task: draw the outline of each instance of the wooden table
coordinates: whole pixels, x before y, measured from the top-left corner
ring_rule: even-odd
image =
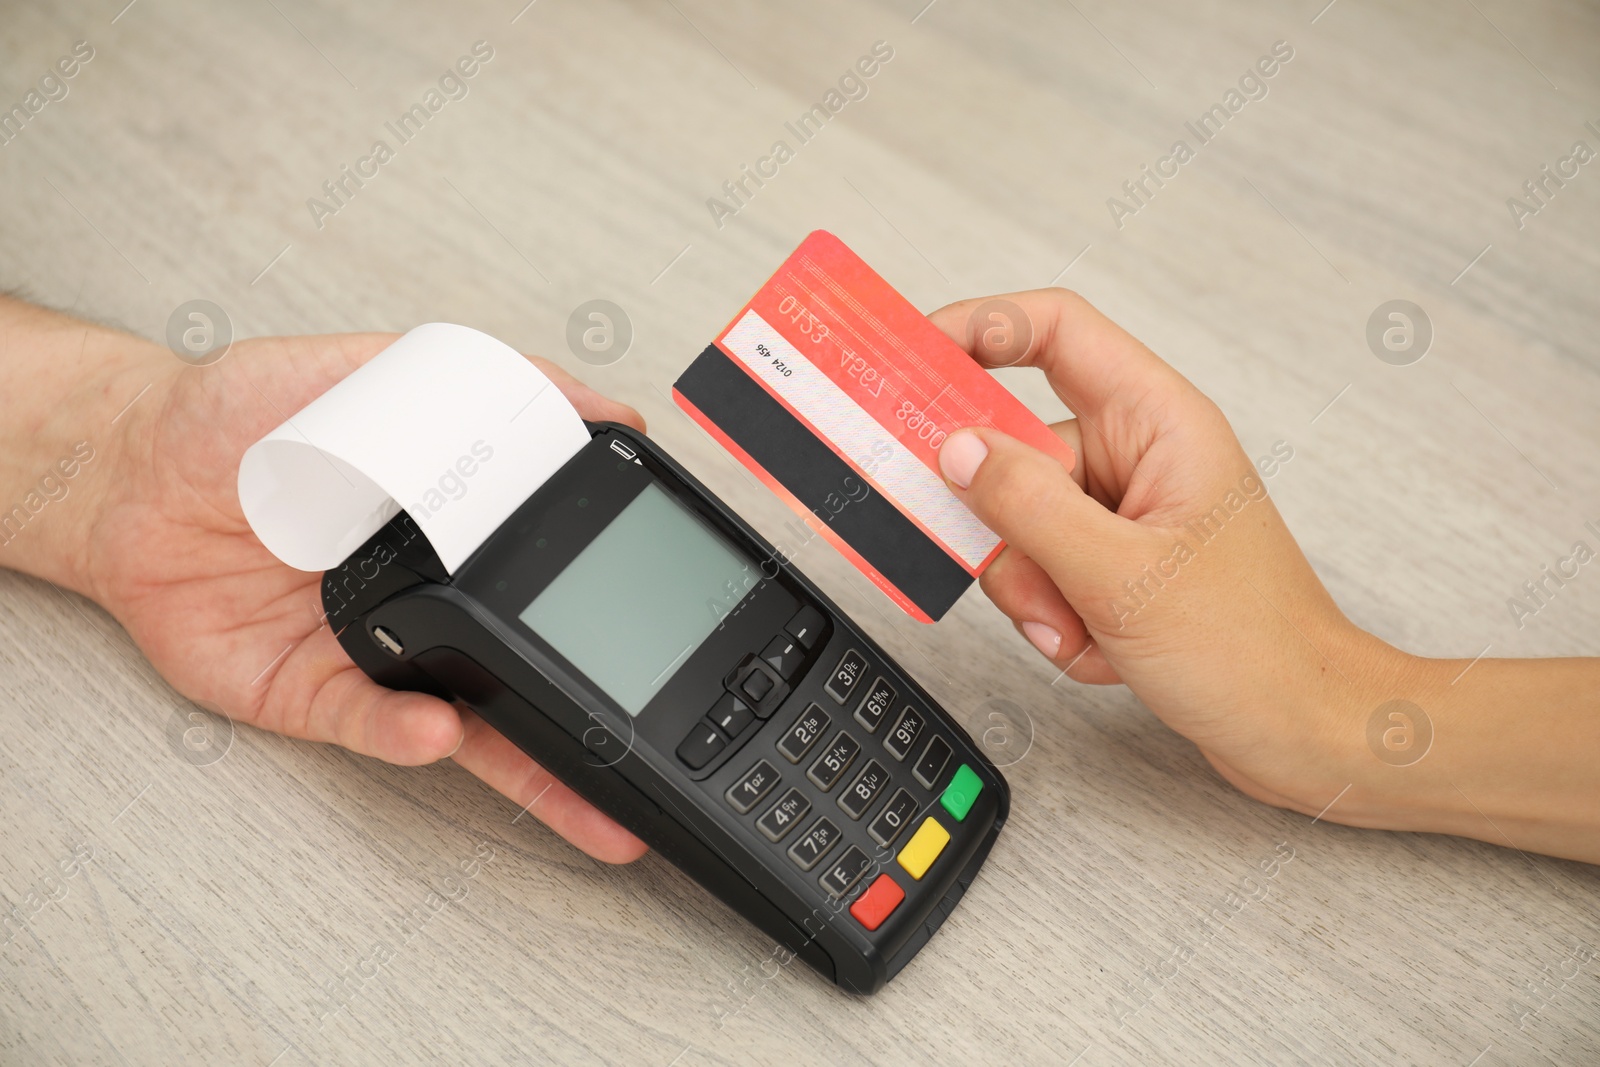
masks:
[[[1519,630],[1505,602],[1599,520],[1600,162],[1535,203],[1521,189],[1581,140],[1600,148],[1599,10],[1574,1],[1145,3],[927,0],[756,6],[689,1],[387,4],[16,1],[0,20],[0,103],[17,99],[81,39],[95,54],[0,154],[0,284],[156,338],[184,300],[217,301],[240,336],[465,322],[557,359],[646,413],[656,437],[762,529],[778,532],[789,513],[669,404],[669,382],[809,229],[833,229],[919,305],[1054,283],[1077,287],[1220,401],[1252,455],[1293,447],[1269,489],[1341,605],[1364,626],[1417,652],[1454,656],[1596,654],[1600,577],[1587,572]],[[908,621],[819,539],[798,561],[959,716],[981,717],[997,699],[1026,709],[1006,748],[1014,814],[976,885],[924,954],[878,997],[848,998],[797,967],[762,966],[773,946],[656,857],[619,870],[591,862],[452,764],[409,770],[239,727],[219,760],[191,762],[181,738],[190,710],[99,608],[30,579],[0,573],[0,891],[11,908],[79,848],[93,853],[0,952],[0,1062],[35,1063],[1033,1063],[1575,1064],[1600,1062],[1600,971],[1595,869],[1462,840],[1358,831],[1265,808],[1231,791],[1127,692],[1059,681],[976,591],[933,628]],[[620,363],[586,368],[565,345],[567,316],[593,297],[625,308],[636,338]],[[1397,298],[1422,307],[1434,334],[1421,362],[1395,367],[1368,348],[1368,317]],[[893,57],[806,143],[786,130],[881,40]],[[493,55],[403,143],[387,129],[481,39]],[[1187,130],[1282,40],[1287,60],[1204,143]],[[794,150],[775,176],[719,213],[707,205],[782,139]],[[335,204],[323,191],[379,139],[393,155]],[[1003,379],[1049,417],[1061,412],[1036,378],[1013,370]],[[1130,197],[1145,164],[1170,176]],[[475,878],[444,881],[476,855]],[[1193,158],[1163,164],[1178,139]]]

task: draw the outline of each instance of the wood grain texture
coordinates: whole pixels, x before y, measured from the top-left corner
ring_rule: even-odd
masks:
[[[97,55],[0,156],[0,284],[156,338],[181,301],[217,300],[242,336],[466,322],[557,360],[647,414],[654,436],[763,530],[778,531],[788,512],[670,406],[669,382],[810,228],[832,228],[918,305],[1057,282],[1078,288],[1220,401],[1252,456],[1283,440],[1295,449],[1270,491],[1339,602],[1362,625],[1417,652],[1453,656],[1597,654],[1600,577],[1587,573],[1519,631],[1504,602],[1600,518],[1600,163],[1589,164],[1519,230],[1504,201],[1600,123],[1600,9],[1574,0],[1383,5],[1366,0],[1050,4],[1041,0],[716,5],[703,0],[369,5],[291,0],[235,5],[12,1],[0,22],[0,104],[14,100],[79,38]],[[958,716],[1003,697],[1029,709],[1035,737],[1009,773],[1015,813],[975,888],[917,962],[874,999],[846,998],[795,966],[766,977],[769,943],[657,858],[616,870],[589,861],[452,765],[406,770],[241,727],[220,761],[192,766],[174,739],[189,709],[98,607],[6,571],[0,581],[0,893],[10,909],[83,845],[94,855],[0,952],[0,1061],[7,1063],[904,1063],[1600,1063],[1600,963],[1563,982],[1573,944],[1600,946],[1595,869],[1461,840],[1357,831],[1275,811],[1236,795],[1126,691],[1059,682],[976,592],[935,628],[907,621],[819,539],[798,561]],[[305,203],[480,38],[495,58],[336,215],[316,229]],[[879,39],[895,54],[854,101],[720,229],[705,204]],[[1106,205],[1280,39],[1295,58],[1120,229]],[[633,351],[613,367],[586,368],[565,349],[567,314],[595,296],[617,301],[635,323]],[[1363,336],[1372,309],[1394,297],[1422,304],[1436,329],[1427,358],[1401,369],[1373,358]],[[1202,926],[1281,845],[1294,855],[1225,927]],[[1013,370],[1003,378],[1047,417],[1062,410],[1036,378]],[[344,978],[349,1004],[330,1014],[324,987]],[[475,878],[446,883],[454,868],[488,851]]]

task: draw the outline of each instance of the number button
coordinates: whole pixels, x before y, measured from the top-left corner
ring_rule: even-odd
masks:
[[[792,763],[798,763],[812,747],[830,724],[830,718],[819,705],[813,703],[802,712],[790,729],[777,743],[777,750]]]
[[[740,780],[730,787],[725,795],[730,804],[741,814],[747,813],[774,788],[780,779],[778,771],[766,760],[761,760],[747,771]]]
[[[757,824],[764,835],[774,843],[781,841],[805,816],[809,812],[811,805],[809,800],[802,791],[796,788],[792,788],[758,819]]]
[[[872,864],[870,857],[859,847],[853,845],[820,877],[820,883],[832,898],[839,898],[849,891],[862,877]]]
[[[812,765],[807,776],[824,792],[830,791],[860,751],[860,744],[846,732],[840,731],[822,754]]]
[[[934,737],[929,743],[923,754],[915,765],[913,773],[917,780],[929,789],[933,788],[944,768],[952,752],[950,745],[942,737]]]
[[[918,805],[911,793],[904,789],[900,789],[894,795],[884,809],[870,825],[868,831],[870,836],[880,845],[886,848],[891,846],[918,811]]]
[[[895,689],[880,677],[873,684],[855,713],[855,719],[870,733],[875,733],[893,702],[896,695]]]
[[[805,834],[792,845],[788,852],[791,859],[804,871],[811,871],[817,864],[837,843],[842,833],[837,825],[825,817],[817,820]]]
[[[844,704],[866,671],[866,661],[863,655],[858,651],[851,649],[844,656],[834,670],[825,686],[826,691],[838,704]]]
[[[924,716],[913,707],[907,706],[894,727],[884,739],[884,748],[897,760],[904,761],[921,735],[925,722]]]
[[[886,768],[876,760],[872,760],[838,800],[839,805],[852,820],[859,820],[870,806],[889,780],[889,774]]]

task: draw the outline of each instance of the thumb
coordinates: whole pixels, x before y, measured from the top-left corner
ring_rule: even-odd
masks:
[[[1106,588],[1128,572],[1128,561],[1141,556],[1143,539],[1151,532],[1112,512],[1086,494],[1058,460],[997,430],[971,427],[951,434],[939,451],[940,468],[951,489],[988,528],[1042,566],[1069,601],[1077,605],[1102,597]]]

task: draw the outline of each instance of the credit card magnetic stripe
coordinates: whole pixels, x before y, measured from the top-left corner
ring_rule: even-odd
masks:
[[[754,310],[747,310],[722,338],[722,348],[739,360],[793,411],[870,479],[931,535],[942,541],[975,572],[997,547],[1000,539],[980,522],[927,465],[862,408],[861,404],[814,364]]]
[[[837,548],[880,576],[885,591],[931,621],[941,618],[974,580],[961,563],[937,545],[897,507],[877,491],[850,501],[834,513],[823,502],[844,497],[847,487],[861,480],[855,470],[716,345],[709,345],[676,382],[675,390],[686,411],[724,445],[731,445],[775,491],[813,510]]]

